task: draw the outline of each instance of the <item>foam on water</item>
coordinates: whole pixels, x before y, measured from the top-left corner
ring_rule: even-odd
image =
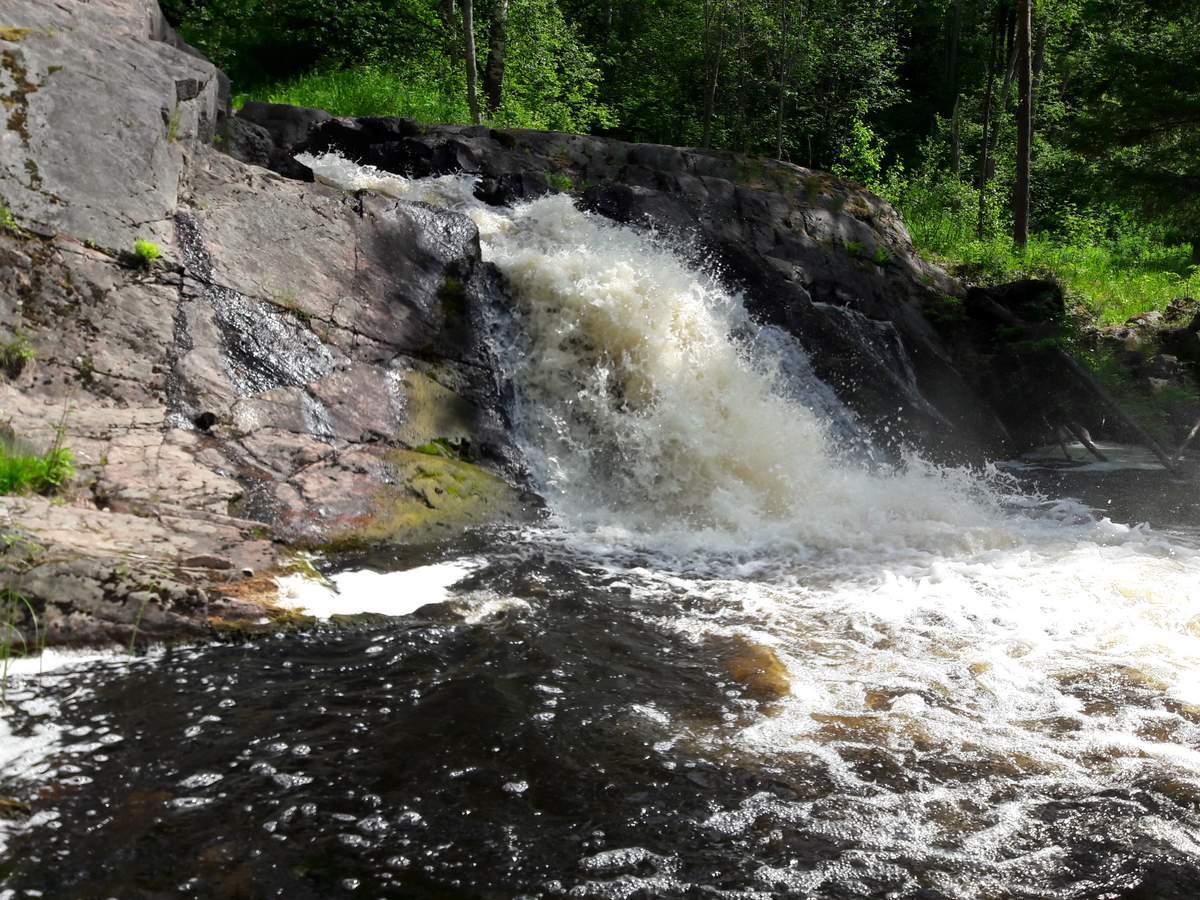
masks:
[[[781,819],[878,835],[879,852],[899,858],[915,849],[959,855],[964,880],[944,887],[970,895],[1013,882],[1012,867],[1032,886],[1059,861],[1052,847],[1000,865],[997,846],[1031,823],[1034,810],[1051,795],[1083,795],[1163,777],[1200,797],[1200,553],[1146,528],[1117,524],[1074,503],[1017,496],[1000,476],[937,468],[912,457],[902,467],[864,467],[839,453],[828,395],[810,390],[801,398],[736,296],[669,245],[578,210],[562,195],[500,211],[474,201],[469,178],[414,182],[328,156],[304,160],[322,181],[457,208],[478,223],[485,256],[501,268],[518,308],[523,337],[512,362],[527,453],[561,525],[578,546],[608,560],[646,600],[647,621],[702,640],[735,633],[772,648],[788,668],[791,696],[737,731],[695,736],[762,756],[809,753],[854,799],[838,810],[790,809]],[[955,789],[940,784],[899,794],[873,789],[854,762],[870,747],[902,767],[961,766],[979,775]],[[762,882],[803,892],[851,875],[832,871],[763,872]],[[706,599],[706,615],[655,615],[660,599],[681,592]],[[1143,828],[1185,850],[1197,840],[1145,816]],[[715,815],[722,828],[747,828],[757,814],[747,807]],[[665,553],[663,569],[630,562],[629,548]]]
[[[425,605],[446,601],[451,595],[450,588],[484,563],[479,558],[464,558],[400,571],[382,572],[355,570],[337,573],[324,580],[317,580],[305,574],[290,575],[276,579],[280,589],[279,604],[303,614],[326,620],[332,617],[370,613],[392,616],[406,615]]]

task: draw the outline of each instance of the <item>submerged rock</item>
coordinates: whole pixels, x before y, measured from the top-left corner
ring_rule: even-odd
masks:
[[[743,636],[737,635],[729,638],[714,639],[709,643],[717,653],[722,669],[739,687],[746,697],[760,704],[769,704],[779,701],[790,694],[791,684],[787,669],[773,649],[753,642]]]

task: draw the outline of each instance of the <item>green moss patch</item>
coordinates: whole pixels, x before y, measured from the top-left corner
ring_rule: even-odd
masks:
[[[519,492],[500,478],[472,464],[441,454],[411,450],[394,450],[386,456],[395,476],[395,483],[381,491],[375,500],[372,513],[334,538],[329,545],[331,549],[342,550],[383,543],[427,543],[463,529],[514,520],[523,514]]]

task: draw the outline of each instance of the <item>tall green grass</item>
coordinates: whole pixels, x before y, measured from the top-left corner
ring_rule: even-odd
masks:
[[[74,457],[70,450],[61,445],[61,431],[54,443],[44,454],[30,452],[12,440],[0,440],[0,495],[29,493],[54,494],[62,490],[74,475]]]
[[[998,216],[988,221],[984,239],[976,235],[977,210],[975,193],[965,185],[944,182],[933,184],[917,180],[883,189],[901,212],[919,253],[973,281],[993,283],[1024,277],[1047,277],[1055,280],[1100,325],[1123,323],[1134,315],[1165,308],[1175,298],[1200,296],[1200,267],[1192,265],[1188,245],[1166,243],[1152,230],[1128,220],[1114,224],[1089,214],[1069,213],[1063,216],[1065,226],[1063,232],[1034,234],[1023,252],[1008,237],[1003,219]],[[999,208],[1006,198],[994,197],[990,209]]]
[[[424,123],[465,124],[471,121],[465,98],[465,90],[434,75],[418,71],[398,72],[372,65],[365,65],[354,69],[311,72],[287,81],[261,87],[235,97],[234,105],[238,107],[251,100],[323,109],[336,116],[405,117]]]

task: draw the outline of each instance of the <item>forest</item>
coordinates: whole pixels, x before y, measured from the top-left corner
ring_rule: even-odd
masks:
[[[557,130],[764,155],[835,173],[866,185],[901,209],[920,251],[970,278],[995,281],[1022,272],[1055,276],[1068,288],[1084,316],[1109,325],[1198,292],[1200,255],[1200,6],[1190,0],[537,0],[173,0],[163,5],[184,36],[232,75],[239,100],[258,99],[320,107],[341,115],[397,115],[432,123],[484,122],[498,126]],[[1013,215],[1018,205],[1023,103],[1029,99],[1028,240]]]

